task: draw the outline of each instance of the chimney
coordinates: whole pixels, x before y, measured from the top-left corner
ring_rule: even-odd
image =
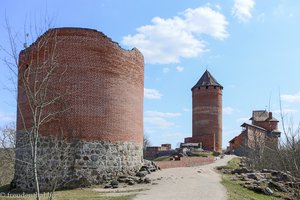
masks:
[[[272,112],[269,112],[269,119],[270,119],[274,118],[272,116]]]

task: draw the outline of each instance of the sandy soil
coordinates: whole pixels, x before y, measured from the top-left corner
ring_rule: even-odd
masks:
[[[226,156],[222,159],[220,159],[211,164],[202,166],[195,167],[191,167],[177,168],[165,169],[146,176],[152,180],[152,184],[142,185],[138,185],[131,187],[119,189],[110,192],[107,189],[106,192],[109,192],[109,196],[116,196],[123,195],[136,194],[135,200],[180,200],[184,199],[189,200],[227,200],[226,190],[224,186],[220,183],[222,177],[213,169],[217,166],[221,166],[226,164],[230,160],[235,156]],[[111,192],[115,194],[110,193]]]

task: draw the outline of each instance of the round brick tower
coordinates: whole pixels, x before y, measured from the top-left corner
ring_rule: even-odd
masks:
[[[60,105],[55,104],[45,108],[45,113],[58,113],[54,118],[41,126],[39,144],[39,155],[45,154],[52,151],[51,146],[57,142],[58,134],[64,139],[58,142],[65,148],[64,153],[70,151],[66,156],[67,160],[59,164],[64,165],[59,175],[62,179],[57,187],[81,187],[75,184],[78,180],[91,183],[99,183],[105,181],[105,177],[121,174],[129,174],[139,169],[142,163],[143,127],[144,66],[143,55],[135,48],[130,51],[123,49],[116,43],[102,33],[92,29],[74,28],[55,28],[47,31],[29,47],[20,53],[19,71],[22,75],[30,65],[34,70],[43,61],[46,70],[55,64],[56,74],[50,81],[48,100],[59,95]],[[18,102],[19,106],[17,118],[17,150],[16,155],[19,161],[27,161],[29,148],[26,131],[31,129],[32,115],[20,76],[19,78],[18,95]],[[19,189],[26,190],[32,189],[32,183],[26,178],[24,170],[26,163],[16,161],[14,181]],[[58,155],[49,155],[47,159],[41,156],[39,161],[44,168],[39,170],[44,171],[54,163],[62,162]],[[50,186],[47,173],[40,180],[41,188],[46,191]],[[44,77],[37,78],[40,82]],[[50,63],[48,58],[52,59]]]
[[[192,138],[186,138],[186,142],[196,142],[202,143],[202,148],[206,150],[210,150],[221,152],[222,150],[222,92],[223,88],[210,73],[206,70],[200,79],[192,89]]]

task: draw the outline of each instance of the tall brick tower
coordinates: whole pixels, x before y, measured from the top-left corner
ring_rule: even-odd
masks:
[[[192,137],[185,139],[185,142],[202,142],[202,148],[206,150],[212,150],[220,152],[222,151],[222,92],[223,88],[210,73],[206,70],[202,76],[196,84],[192,89]]]
[[[15,186],[22,191],[34,191],[31,144],[32,130],[37,129],[31,122],[35,119],[46,119],[44,123],[40,122],[37,155],[37,167],[40,189],[46,191],[51,190],[55,179],[57,188],[67,188],[80,187],[102,183],[108,180],[115,179],[119,175],[128,175],[135,174],[143,164],[143,108],[144,86],[144,59],[142,54],[135,48],[131,50],[122,49],[119,45],[104,34],[93,29],[79,28],[55,28],[49,30],[42,35],[31,45],[20,53],[19,72],[17,125],[16,144],[16,157],[14,179]],[[44,105],[43,112],[41,106],[33,113],[32,105]]]

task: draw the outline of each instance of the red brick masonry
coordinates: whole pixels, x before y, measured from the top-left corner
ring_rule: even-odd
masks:
[[[214,162],[214,157],[184,157],[179,161],[156,161],[155,163],[162,169],[172,168],[183,167],[190,167],[199,166],[212,163]]]
[[[68,112],[63,112],[53,120],[42,126],[41,134],[45,136],[50,135],[54,135],[63,131],[64,136],[89,141],[133,142],[140,145],[143,145],[143,107],[144,85],[144,62],[143,55],[135,48],[129,51],[121,48],[120,46],[102,33],[92,29],[74,28],[58,28],[51,29],[44,34],[31,46],[20,53],[20,72],[24,72],[29,65],[33,70],[45,63],[48,68],[55,65],[57,74],[51,80],[51,90],[48,94],[58,95],[51,98],[64,95],[61,103]],[[22,132],[25,128],[20,113],[22,110],[27,130],[31,129],[32,114],[30,108],[26,103],[27,98],[24,92],[22,82],[19,78],[19,87],[18,100],[19,104],[22,109],[18,111],[17,130]],[[48,106],[49,113],[54,113],[63,109]],[[38,48],[44,40],[46,49],[42,48]],[[35,82],[30,79],[32,84]]]

